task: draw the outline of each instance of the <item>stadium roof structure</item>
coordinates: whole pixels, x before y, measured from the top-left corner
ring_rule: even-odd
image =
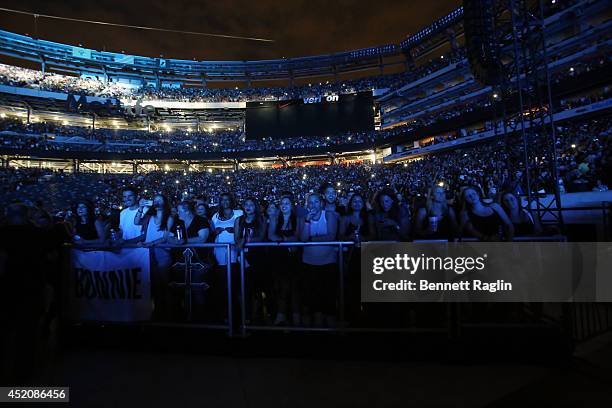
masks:
[[[105,77],[118,77],[135,80],[163,81],[197,85],[205,81],[229,81],[288,80],[318,76],[334,75],[371,69],[381,69],[387,66],[403,63],[396,61],[384,61],[386,57],[400,56],[409,46],[413,46],[438,33],[440,29],[460,21],[463,14],[461,6],[435,22],[432,27],[427,27],[400,44],[390,44],[323,55],[270,60],[234,61],[203,61],[157,58],[102,51],[49,41],[6,31],[0,30],[0,55],[40,63],[44,70],[76,75],[87,74]]]

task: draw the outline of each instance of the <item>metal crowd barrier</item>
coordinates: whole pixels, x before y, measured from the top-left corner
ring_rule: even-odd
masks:
[[[356,244],[351,241],[333,241],[329,242],[284,242],[280,243],[270,242],[264,242],[250,243],[245,245],[246,248],[268,247],[296,247],[319,246],[338,246],[338,275],[339,282],[338,305],[338,319],[339,325],[337,328],[295,327],[257,326],[247,326],[247,315],[245,297],[245,250],[240,251],[240,272],[241,294],[241,318],[240,331],[243,338],[246,334],[248,329],[261,330],[303,331],[342,331],[344,324],[345,301],[344,300],[344,262],[343,249]]]
[[[338,315],[336,327],[270,326],[250,324],[247,318],[245,259],[245,250],[240,250],[237,259],[240,270],[239,281],[239,311],[235,311],[233,306],[231,253],[233,244],[225,243],[190,244],[184,245],[157,245],[148,248],[184,248],[184,282],[173,283],[174,288],[183,288],[185,295],[185,324],[165,321],[145,323],[156,326],[187,327],[226,330],[229,337],[237,336],[244,337],[251,331],[309,331],[345,333],[356,332],[447,332],[450,337],[456,337],[460,332],[462,327],[470,327],[474,324],[461,324],[460,304],[447,304],[445,310],[446,323],[444,327],[419,328],[413,327],[349,327],[345,318],[347,304],[345,300],[345,259],[344,252],[356,243],[349,241],[333,241],[329,242],[287,242],[279,243],[265,242],[245,244],[246,248],[266,248],[325,246],[336,246],[338,250]],[[195,268],[191,260],[192,248],[225,248],[227,261],[225,267],[227,283],[227,324],[218,324],[196,323],[191,321],[191,294],[200,287],[200,283],[193,281],[192,273]],[[612,329],[612,320],[609,305],[569,304],[562,305],[563,313],[555,316],[544,316],[549,323],[564,325],[571,333],[575,341],[585,340],[595,335]],[[545,242],[565,242],[567,237],[560,235],[555,236],[515,237],[516,242],[536,241]],[[101,245],[97,246],[73,247],[82,250],[109,250],[114,251],[125,248],[142,248],[136,245]],[[425,243],[448,242],[447,240],[416,240],[412,242]],[[462,241],[472,242],[476,239],[463,239]],[[234,329],[239,321],[238,334]],[[112,323],[99,321],[100,325]],[[477,325],[483,328],[487,324]]]
[[[151,246],[143,246],[132,244],[114,245],[110,244],[102,245],[85,245],[81,246],[67,245],[67,248],[85,251],[117,251],[122,249],[137,248],[144,248],[149,249],[149,264],[153,265],[152,253],[151,249],[160,248],[166,248],[173,249],[186,248],[183,253],[185,262],[184,277],[184,283],[170,282],[173,287],[183,287],[185,292],[186,306],[186,317],[187,323],[180,323],[157,321],[147,322],[147,325],[157,326],[192,327],[227,330],[228,337],[234,336],[232,287],[231,272],[231,247],[235,245],[228,243],[203,243],[201,244],[194,244],[178,245],[162,244]],[[226,324],[218,324],[196,323],[190,322],[191,318],[191,294],[194,289],[199,289],[201,285],[193,282],[192,275],[194,265],[191,261],[193,253],[191,248],[225,248],[226,256],[227,302],[227,309]],[[117,324],[116,322],[112,322],[96,321],[97,324]],[[72,269],[72,261],[70,260],[70,268]]]

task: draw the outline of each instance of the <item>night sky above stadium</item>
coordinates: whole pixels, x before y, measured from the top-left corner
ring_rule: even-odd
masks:
[[[124,24],[272,39],[272,43],[184,35],[43,19],[38,20],[38,38],[102,50],[157,57],[162,54],[167,58],[214,60],[268,59],[322,54],[399,42],[408,34],[413,33],[461,4],[461,0],[436,0],[431,2],[398,0],[357,1],[341,0],[293,0],[289,1],[267,0],[238,1],[234,0],[114,0],[98,1],[64,0],[60,2],[45,0],[2,0],[0,7],[59,16]],[[22,34],[34,35],[33,17],[1,11],[0,16],[0,28]]]

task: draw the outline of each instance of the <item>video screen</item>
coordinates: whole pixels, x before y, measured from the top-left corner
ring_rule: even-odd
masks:
[[[264,102],[248,102],[246,112],[246,139],[256,140],[266,138],[280,139],[296,137],[319,136],[326,136],[355,131],[372,131],[374,127],[374,104],[371,92],[341,95],[331,94],[303,98],[295,100]]]

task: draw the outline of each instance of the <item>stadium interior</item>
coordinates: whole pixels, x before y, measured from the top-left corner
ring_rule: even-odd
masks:
[[[106,221],[104,242],[115,240],[122,210],[129,208],[121,194],[130,189],[146,199],[167,198],[174,216],[181,217],[181,203],[189,201],[205,207],[201,214],[211,221],[222,212],[226,193],[231,192],[235,209],[254,201],[263,220],[289,196],[295,208],[304,207],[314,192],[325,202],[329,189],[341,217],[350,211],[355,195],[376,221],[386,195],[398,206],[397,232],[379,233],[372,241],[443,240],[609,242],[612,237],[612,94],[612,3],[606,0],[543,0],[541,33],[546,76],[520,69],[494,81],[486,75],[496,75],[474,45],[474,15],[469,6],[495,0],[469,1],[416,31],[387,44],[321,55],[265,60],[206,61],[132,55],[46,40],[29,34],[0,30],[0,204],[4,209],[19,203],[62,222],[76,215],[87,199],[95,216]],[[461,344],[468,358],[478,360],[476,348],[513,341],[504,358],[557,359],[574,346],[612,329],[611,304],[578,304],[573,311],[571,334],[558,335],[567,309],[528,304],[503,311],[473,308],[465,312],[466,325],[454,324],[458,312],[450,307],[428,309],[368,308],[348,303],[360,295],[349,279],[341,285],[342,316],[311,324],[285,313],[270,293],[252,294],[242,275],[240,295],[230,283],[227,319],[197,315],[197,301],[186,300],[161,318],[154,313],[153,321],[166,331],[155,332],[154,349],[173,337],[170,330],[211,327],[223,334],[213,340],[200,334],[185,341],[186,349],[197,350],[201,338],[228,354],[235,352],[226,340],[250,340],[237,347],[246,355],[313,355],[295,351],[313,339],[292,337],[297,331],[305,336],[331,332],[349,335],[397,333],[397,337],[360,337],[360,341],[400,348],[404,342],[426,349],[457,338],[460,325],[468,340]],[[484,204],[505,206],[506,193],[515,197],[531,221],[529,231],[514,225],[512,234],[469,234],[457,227],[451,236],[438,236],[422,226],[436,189],[442,192],[445,209],[465,210],[465,190],[473,189]],[[135,343],[154,332],[117,326],[96,340],[98,329],[84,325],[66,330],[73,336],[67,343],[118,343],[122,335]],[[324,358],[360,353],[359,344],[342,339],[329,340]],[[275,269],[253,246],[250,254],[235,255],[243,272],[251,264]],[[506,54],[519,52],[510,40],[499,48],[502,69],[515,63]],[[360,270],[357,262],[339,245],[340,262],[349,271]],[[361,242],[358,234],[338,232],[331,241]],[[481,315],[493,329],[484,340],[478,336]],[[494,331],[507,322],[525,332]],[[232,280],[231,267],[217,259],[218,266]],[[442,335],[415,339],[405,336],[422,332]],[[279,288],[263,279],[252,286]],[[509,406],[521,399],[514,395],[506,401]],[[206,255],[214,260],[218,247]],[[402,358],[416,358],[409,351]],[[261,241],[271,241],[271,232]]]

